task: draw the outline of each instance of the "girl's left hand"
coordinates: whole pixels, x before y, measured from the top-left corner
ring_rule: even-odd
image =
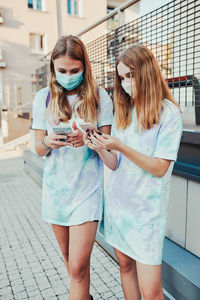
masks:
[[[72,126],[74,130],[73,132],[68,135],[67,141],[72,144],[74,148],[80,147],[84,145],[83,136],[84,135],[77,127],[75,121],[73,121]]]
[[[114,136],[109,135],[105,134],[99,135],[98,133],[94,132],[94,133],[90,138],[93,146],[94,146],[100,150],[117,150],[117,152],[120,148],[121,143],[122,143],[120,139]]]

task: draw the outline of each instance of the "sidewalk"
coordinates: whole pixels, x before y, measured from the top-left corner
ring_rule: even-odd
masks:
[[[49,300],[57,299],[62,300],[67,300],[69,288],[69,278],[67,274],[61,254],[50,225],[44,222],[41,218],[41,186],[29,177],[24,170],[22,157],[14,151],[0,153],[0,300],[9,300],[14,299],[18,300],[27,299],[38,300],[42,299]],[[91,263],[91,293],[95,300],[102,299],[110,299],[111,300],[124,299],[120,283],[120,278],[118,265],[95,243],[92,254]]]

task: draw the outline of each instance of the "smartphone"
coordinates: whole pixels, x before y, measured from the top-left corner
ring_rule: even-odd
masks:
[[[92,131],[96,131],[98,130],[94,127],[95,126],[90,123],[82,123],[84,124],[79,124],[80,129],[84,132],[87,132],[88,130],[90,131],[94,130]]]
[[[68,127],[64,127],[60,128],[62,127],[53,128],[53,130],[56,134],[60,135],[64,135],[68,136],[68,134],[72,132],[72,130],[70,126]],[[66,142],[68,140],[66,139],[58,139],[58,141],[62,141]]]

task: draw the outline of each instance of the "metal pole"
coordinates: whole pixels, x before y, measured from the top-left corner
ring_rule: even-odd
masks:
[[[118,11],[118,15],[119,27],[123,26],[125,22],[124,21],[124,11],[121,11],[119,8]]]
[[[62,35],[62,15],[61,4],[60,0],[58,0],[56,1],[57,17],[57,27],[58,37],[59,39]]]

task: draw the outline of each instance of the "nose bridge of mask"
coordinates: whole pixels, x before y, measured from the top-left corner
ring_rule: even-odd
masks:
[[[56,77],[58,77],[62,80],[66,82],[70,82],[78,79],[83,73],[83,71],[80,72],[75,74],[71,75],[64,74],[57,71],[56,72]]]
[[[80,72],[72,75],[68,75],[60,73],[61,72],[56,71],[56,79],[60,85],[64,88],[68,90],[71,90],[77,87],[81,82],[83,78],[83,71]]]

